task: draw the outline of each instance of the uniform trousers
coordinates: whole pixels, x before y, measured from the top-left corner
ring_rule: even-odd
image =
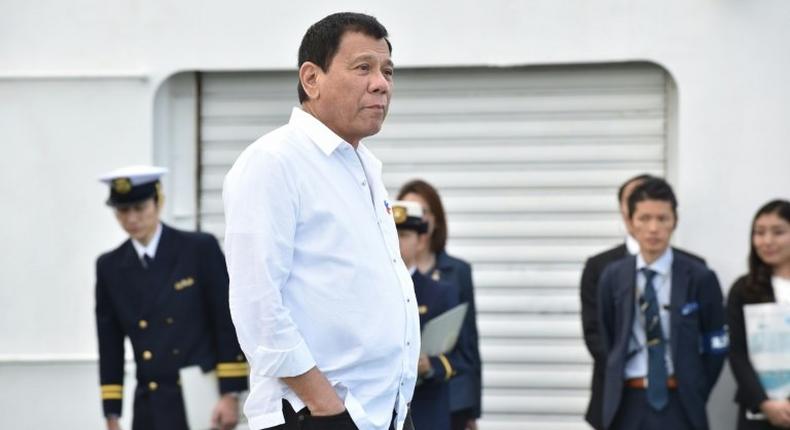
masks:
[[[261,430],[358,430],[347,410],[341,414],[327,417],[312,417],[308,409],[304,408],[297,412],[295,412],[289,402],[283,399],[283,412],[285,420],[284,424]],[[409,412],[407,415],[403,430],[415,430]],[[393,421],[390,425],[390,430],[395,430],[395,416],[393,413]]]
[[[669,390],[669,402],[661,411],[655,411],[648,403],[646,389],[625,387],[618,410],[610,429],[612,430],[696,430],[688,420],[676,390]]]

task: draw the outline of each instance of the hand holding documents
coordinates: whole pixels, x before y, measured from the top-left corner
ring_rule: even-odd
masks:
[[[195,430],[207,430],[211,428],[211,416],[214,408],[219,400],[218,381],[215,371],[204,373],[200,367],[196,365],[180,369],[180,378],[182,391],[188,424],[190,429]]]
[[[432,319],[426,323],[422,331],[421,346],[421,353],[430,356],[436,356],[447,353],[453,349],[456,343],[467,312],[468,303],[462,303],[443,313],[437,317]]]

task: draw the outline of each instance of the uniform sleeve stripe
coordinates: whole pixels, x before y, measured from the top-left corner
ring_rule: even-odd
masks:
[[[234,371],[241,370],[248,371],[249,367],[248,363],[220,363],[216,365],[218,371]]]
[[[445,380],[449,380],[453,375],[453,369],[449,361],[444,354],[439,354],[439,358],[442,364],[445,369]]]
[[[218,371],[216,375],[220,378],[229,378],[246,377],[248,376],[248,372],[246,370],[244,371],[238,370],[240,371]]]
[[[121,385],[103,385],[100,387],[102,392],[122,392],[123,390],[123,386]]]
[[[114,393],[108,392],[102,393],[102,397],[101,395],[102,400],[122,400],[123,396],[121,392]]]

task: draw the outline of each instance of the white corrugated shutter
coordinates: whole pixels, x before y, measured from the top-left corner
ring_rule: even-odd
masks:
[[[560,430],[587,429],[582,418],[588,395],[591,365],[581,335],[578,292],[579,273],[585,258],[622,240],[615,195],[617,186],[627,178],[643,172],[665,174],[667,76],[659,67],[645,64],[619,65],[513,68],[464,68],[398,71],[391,111],[381,133],[366,142],[369,147],[384,163],[384,179],[393,197],[402,183],[413,178],[424,178],[439,189],[447,209],[450,226],[449,252],[473,263],[484,369],[484,414],[481,430]],[[201,149],[200,226],[220,237],[223,232],[221,180],[240,151],[260,135],[284,123],[296,101],[294,72],[280,73],[206,73],[201,78]]]

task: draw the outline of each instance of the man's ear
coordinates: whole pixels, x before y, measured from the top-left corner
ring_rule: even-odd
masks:
[[[302,64],[299,70],[299,77],[301,85],[311,101],[318,98],[320,94],[319,87],[319,81],[322,74],[322,70],[317,64],[307,61]]]

